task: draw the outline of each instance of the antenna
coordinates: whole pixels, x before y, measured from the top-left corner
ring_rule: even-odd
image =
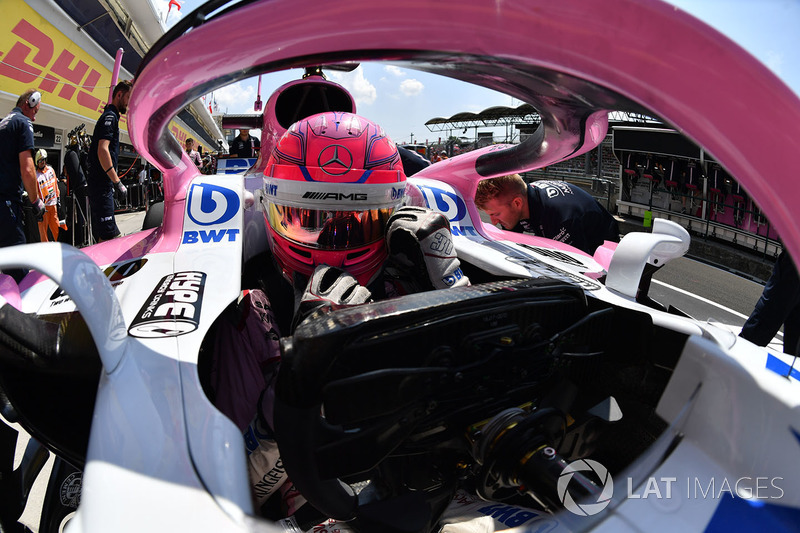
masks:
[[[254,103],[254,111],[258,112],[262,110],[261,91],[261,75],[259,75],[258,84],[257,97],[255,102]]]

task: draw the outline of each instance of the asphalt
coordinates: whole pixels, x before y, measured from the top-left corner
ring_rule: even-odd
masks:
[[[142,210],[138,211],[123,213],[116,213],[115,217],[117,225],[122,235],[127,235],[141,231],[146,211]]]

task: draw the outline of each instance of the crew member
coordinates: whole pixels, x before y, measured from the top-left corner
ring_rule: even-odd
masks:
[[[488,214],[492,224],[500,224],[503,229],[519,232],[527,232],[571,245],[591,255],[605,240],[619,242],[619,228],[616,219],[587,192],[566,182],[543,180],[528,184],[517,174],[479,181],[475,199],[476,206]]]
[[[112,102],[105,109],[95,126],[89,156],[88,192],[91,214],[92,233],[98,242],[112,239],[120,234],[115,219],[114,189],[119,195],[120,203],[124,202],[127,196],[127,191],[116,170],[118,162],[119,144],[119,117],[127,112],[132,86],[131,81],[123,80],[116,85],[112,94]]]
[[[0,247],[10,246],[26,243],[23,209],[23,189],[37,217],[41,218],[45,211],[44,203],[38,198],[38,190],[34,160],[32,154],[34,147],[33,122],[41,106],[41,93],[31,89],[20,95],[14,109],[0,123]],[[19,283],[27,272],[21,269],[4,271]]]

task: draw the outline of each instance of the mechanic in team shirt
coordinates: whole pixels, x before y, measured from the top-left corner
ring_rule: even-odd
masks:
[[[475,198],[476,206],[489,215],[492,224],[499,224],[503,229],[519,232],[527,232],[571,245],[591,255],[605,241],[620,242],[619,228],[616,219],[587,192],[567,182],[544,180],[526,184],[518,173],[480,181]]]

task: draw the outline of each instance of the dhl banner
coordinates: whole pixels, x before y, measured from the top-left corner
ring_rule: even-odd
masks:
[[[95,123],[106,105],[112,76],[111,71],[72,41],[22,0],[3,0],[4,16],[0,18],[0,90],[13,95],[19,95],[31,88],[41,91],[43,103],[86,118],[88,123]],[[194,136],[173,120],[168,127],[182,145],[188,137]],[[127,118],[122,115],[119,128],[127,133]]]
[[[111,71],[96,60],[74,43],[22,0],[4,0],[3,4],[12,4],[4,9],[5,15],[0,20],[0,82],[5,92],[18,95],[30,88],[38,89],[42,94],[43,103],[83,116],[92,121],[97,119],[105,106],[111,80]],[[120,128],[127,131],[127,123],[123,116]]]

